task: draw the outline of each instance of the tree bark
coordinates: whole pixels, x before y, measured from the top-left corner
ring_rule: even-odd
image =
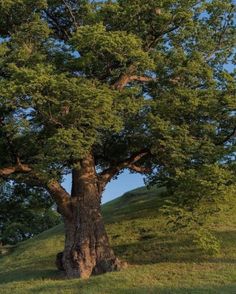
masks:
[[[92,155],[89,155],[87,158],[81,161],[81,166],[73,170],[72,180],[71,211],[70,217],[64,217],[65,229],[65,246],[63,254],[58,254],[56,263],[59,269],[64,269],[68,278],[87,278],[94,274],[98,274],[118,270],[121,268],[121,263],[115,256],[113,251],[110,246],[107,234],[104,225],[101,213],[101,191],[99,187],[97,176]]]

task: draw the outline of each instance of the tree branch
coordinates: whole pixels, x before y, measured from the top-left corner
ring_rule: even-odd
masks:
[[[30,179],[29,183],[31,183],[31,184],[35,181],[37,181],[38,185],[45,188],[48,191],[55,201],[58,207],[61,214],[65,216],[70,217],[71,213],[70,212],[70,208],[69,204],[71,203],[70,198],[70,196],[60,184],[57,180],[54,179],[49,181],[43,176],[34,171],[33,170],[29,165],[20,163],[19,159],[18,162],[15,166],[11,166],[5,167],[0,169],[0,178],[6,179],[10,177],[15,174],[28,174],[30,175]]]
[[[164,36],[166,34],[170,33],[174,31],[180,27],[180,25],[176,25],[172,27],[162,31],[155,35],[154,39],[151,40],[149,44],[147,44],[147,50],[150,51],[153,47],[154,46],[155,46],[160,37]]]
[[[71,216],[71,212],[70,208],[71,200],[69,193],[63,188],[57,180],[54,179],[46,183],[46,188],[55,201],[58,207],[58,212],[64,216],[69,217]]]
[[[223,139],[225,140],[223,140],[219,143],[216,145],[221,145],[226,143],[231,139],[234,137],[236,137],[236,126],[235,126],[232,132],[225,138]]]
[[[129,169],[139,173],[149,173],[151,172],[151,168],[138,166],[134,164],[130,164],[128,167]]]
[[[24,164],[18,163],[17,165],[13,166],[11,166],[3,168],[0,169],[0,177],[5,178],[13,174],[22,173],[28,173],[32,171],[32,170],[29,166]]]
[[[121,90],[124,89],[125,86],[132,81],[148,82],[153,81],[153,82],[158,81],[158,78],[153,78],[146,76],[130,75],[130,76],[127,74],[122,74],[119,79],[114,83],[113,88],[117,90]],[[169,79],[170,82],[175,85],[181,80],[180,77],[175,77],[177,78],[173,78]]]
[[[125,86],[132,81],[147,82],[148,82],[156,80],[152,78],[147,76],[142,76],[134,75],[122,74],[118,80],[114,83],[113,88],[117,90],[120,90],[124,89]]]
[[[68,4],[66,0],[63,0],[63,2],[66,7],[68,11],[75,26],[76,29],[78,26],[77,21],[76,23],[76,19],[69,4]]]
[[[100,184],[103,187],[118,173],[122,170],[126,168],[128,168],[131,170],[141,173],[148,173],[152,170],[151,169],[144,167],[143,167],[136,165],[137,162],[144,157],[148,155],[150,155],[150,151],[148,149],[144,149],[134,154],[130,157],[122,161],[121,161],[100,173],[98,176]]]
[[[51,19],[51,24],[56,32],[58,33],[56,34],[60,34],[63,40],[66,41],[71,37],[69,33],[66,30],[66,29],[61,26],[57,19],[53,14],[46,10],[44,10],[44,12],[46,16],[49,20],[50,21]]]
[[[158,81],[158,78],[154,78],[147,76],[142,76],[133,74],[136,70],[134,66],[131,65],[127,71],[127,73],[125,73],[121,74],[117,81],[112,85],[113,89],[119,90],[123,90],[127,84],[128,84],[133,81],[137,81],[146,83],[149,82],[154,81],[152,82]],[[170,78],[169,80],[171,83],[176,84],[180,81],[180,77],[176,77],[174,78]]]
[[[155,80],[155,79],[152,78],[147,76],[142,76],[134,75],[129,77],[129,81],[134,81],[147,82]]]

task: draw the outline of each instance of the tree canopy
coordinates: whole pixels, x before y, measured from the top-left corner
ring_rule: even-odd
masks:
[[[232,152],[232,145],[223,143],[230,140],[235,128],[235,98],[233,74],[228,72],[224,67],[225,63],[232,62],[235,37],[233,26],[233,4],[229,1],[178,1],[174,3],[170,1],[150,1],[145,4],[141,1],[90,2],[86,1],[3,1],[1,5],[1,78],[0,82],[1,96],[1,155],[1,165],[6,166],[15,163],[17,159],[48,175],[56,173],[60,175],[85,155],[92,147],[98,167],[105,168],[112,163],[124,159],[134,152],[147,148],[154,156],[149,163],[157,168],[172,170],[180,167],[215,162]]]

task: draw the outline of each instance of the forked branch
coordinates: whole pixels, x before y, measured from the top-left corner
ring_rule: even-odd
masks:
[[[150,155],[150,150],[146,149],[143,149],[124,160],[119,162],[113,166],[105,170],[98,175],[99,177],[99,181],[102,188],[118,173],[122,170],[126,168],[127,168],[136,172],[141,173],[150,173],[152,169],[145,167],[140,166],[136,163],[144,157]]]

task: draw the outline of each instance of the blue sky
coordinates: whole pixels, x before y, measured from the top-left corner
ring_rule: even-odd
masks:
[[[103,194],[103,197],[102,202],[105,203],[121,195],[130,190],[134,189],[138,187],[144,186],[143,176],[139,174],[132,174],[127,170],[125,170],[116,180],[112,180],[107,186]],[[71,186],[71,177],[69,174],[65,179],[65,180],[63,184],[64,188],[69,192],[70,192]]]

